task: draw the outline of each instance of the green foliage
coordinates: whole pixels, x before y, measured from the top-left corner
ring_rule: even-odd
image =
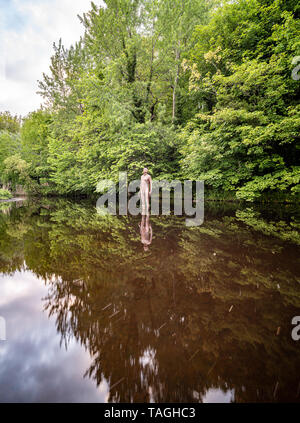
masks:
[[[20,126],[20,120],[17,116],[13,117],[9,112],[0,113],[0,182],[3,182],[4,160],[10,156],[19,152],[21,148],[20,143],[20,138],[19,134]]]
[[[262,1],[243,0],[238,2],[230,3],[215,11],[208,25],[198,27],[195,33],[196,44],[185,64],[190,76],[190,90],[198,94],[204,111],[195,115],[182,131],[182,168],[184,176],[205,180],[208,187],[220,190],[236,192],[237,198],[252,201],[260,197],[265,192],[280,191],[296,195],[299,191],[299,168],[297,158],[299,151],[300,110],[296,100],[299,93],[299,84],[291,78],[291,59],[299,53],[299,20],[295,19],[292,13],[281,0],[268,5]]]
[[[15,186],[19,184],[29,189],[34,189],[34,183],[29,175],[29,171],[30,165],[18,155],[13,155],[4,160],[4,168],[3,177],[4,181],[10,183],[13,190],[17,187]]]
[[[0,179],[2,182],[3,178],[4,164],[4,160],[10,156],[19,152],[21,148],[20,143],[20,138],[19,134],[11,133],[7,131],[0,131]]]
[[[39,92],[46,101],[47,106],[54,111],[54,110],[67,111],[68,115],[71,117],[83,111],[81,100],[83,93],[79,90],[78,82],[82,74],[87,67],[87,59],[85,51],[82,47],[82,42],[81,40],[73,46],[67,49],[63,46],[61,38],[58,45],[53,43],[54,54],[51,58],[51,64],[50,68],[51,74],[50,76],[43,74],[43,80],[38,82]]]
[[[12,198],[12,195],[10,191],[6,189],[0,189],[0,199],[8,199]]]
[[[20,118],[16,116],[12,116],[7,110],[6,112],[0,112],[0,132],[3,131],[8,131],[6,132],[17,134],[20,128]]]
[[[299,193],[299,148],[300,108],[298,104],[300,83],[292,78],[292,59],[300,55],[299,29],[300,25],[297,15],[297,2],[293,0],[286,1],[240,0],[236,1],[180,0],[106,0],[104,6],[91,5],[91,9],[80,18],[85,31],[84,37],[68,49],[63,46],[62,40],[55,44],[49,75],[44,74],[39,84],[39,92],[46,101],[46,108],[29,114],[24,120],[19,135],[19,121],[7,112],[0,114],[0,179],[4,177],[4,160],[17,154],[27,163],[27,186],[42,194],[93,194],[100,179],[118,180],[118,171],[127,171],[130,178],[138,178],[143,167],[147,166],[155,178],[174,179],[179,177],[204,180],[208,191],[217,190],[216,198],[224,196],[250,202],[262,199],[266,194],[281,193],[297,200]]]
[[[49,151],[48,144],[49,142],[48,137],[50,134],[51,114],[47,112],[39,110],[30,114],[24,119],[21,131],[21,135],[22,157],[30,164],[30,168],[29,172],[32,177],[38,181],[49,178],[49,168],[48,161]]]

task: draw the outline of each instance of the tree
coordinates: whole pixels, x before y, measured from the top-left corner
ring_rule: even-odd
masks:
[[[13,155],[4,160],[4,167],[3,178],[6,183],[9,183],[12,189],[15,190],[17,184],[23,185],[26,188],[31,189],[35,186],[29,175],[29,164],[18,155]]]
[[[183,171],[185,176],[204,179],[208,186],[221,190],[236,192],[237,197],[251,201],[258,198],[265,192],[280,191],[295,194],[299,192],[299,169],[296,157],[299,149],[299,108],[296,104],[296,99],[299,94],[299,85],[290,77],[291,67],[290,58],[297,54],[298,44],[299,20],[295,19],[291,11],[283,11],[285,7],[281,1],[268,4],[264,2],[249,0],[226,4],[222,9],[222,13],[217,9],[209,24],[196,29],[195,35],[199,40],[191,54],[190,61],[186,68],[190,75],[190,89],[199,93],[199,97],[203,102],[207,101],[206,93],[211,92],[213,101],[187,125],[182,134]],[[196,54],[199,45],[202,49]]]
[[[3,181],[4,160],[11,155],[15,154],[21,150],[19,132],[20,128],[20,119],[16,116],[13,117],[9,112],[0,113],[0,181]]]
[[[16,134],[19,132],[20,128],[20,118],[17,116],[13,116],[7,111],[5,112],[0,112],[0,132],[2,131],[6,131],[10,133]]]
[[[58,45],[53,43],[54,54],[51,58],[50,75],[43,74],[43,80],[38,82],[39,92],[46,101],[46,105],[54,112],[64,112],[69,118],[75,115],[83,113],[83,106],[81,102],[82,94],[79,88],[79,83],[82,73],[88,67],[88,62],[86,53],[82,46],[82,40],[76,43],[68,49],[64,47],[60,38]]]
[[[31,113],[24,119],[21,131],[21,136],[22,156],[26,162],[30,164],[30,176],[37,181],[46,182],[49,178],[49,166],[48,161],[49,151],[48,144],[49,140],[48,138],[51,132],[52,115],[46,111],[40,110]]]

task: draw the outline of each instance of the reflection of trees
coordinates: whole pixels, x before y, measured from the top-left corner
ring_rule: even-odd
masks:
[[[208,388],[234,389],[236,401],[249,401],[296,400],[299,369],[298,346],[290,337],[290,318],[299,313],[300,301],[298,253],[293,244],[269,238],[256,231],[252,231],[233,212],[218,219],[216,210],[209,212],[204,226],[186,229],[183,219],[169,217],[151,218],[153,237],[151,251],[144,253],[140,247],[139,218],[99,216],[92,207],[69,202],[54,203],[48,200],[19,210],[14,210],[1,221],[1,265],[4,271],[15,271],[25,260],[28,268],[48,281],[49,293],[44,303],[49,313],[56,316],[57,328],[67,346],[73,335],[91,354],[91,365],[86,374],[99,385],[105,378],[110,384],[110,401],[201,401]],[[280,336],[275,335],[280,326]]]
[[[284,221],[283,219],[275,221],[268,221],[262,218],[260,213],[256,211],[252,208],[248,208],[244,210],[238,210],[236,213],[237,219],[245,223],[249,226],[267,235],[271,235],[279,238],[285,240],[294,242],[296,244],[300,245],[300,222],[293,216],[289,222]]]

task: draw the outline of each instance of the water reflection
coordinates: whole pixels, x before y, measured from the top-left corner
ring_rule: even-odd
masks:
[[[55,319],[49,319],[43,311],[42,299],[47,293],[47,287],[31,271],[23,271],[14,273],[13,281],[8,275],[0,277],[0,289],[1,293],[0,304],[1,313],[5,315],[7,322],[7,341],[0,343],[0,400],[7,402],[43,402],[52,401],[57,402],[66,401],[70,402],[83,401],[104,402],[108,397],[108,385],[105,379],[96,391],[93,382],[87,378],[83,379],[82,375],[89,364],[90,358],[75,341],[70,340],[67,351],[60,346],[60,336],[56,331]]]
[[[40,400],[42,391],[47,400],[148,402],[281,401],[299,401],[299,345],[291,339],[291,317],[300,314],[299,239],[297,214],[286,211],[280,216],[252,209],[224,210],[214,206],[206,209],[205,225],[186,229],[183,219],[170,216],[146,218],[135,218],[98,215],[91,204],[44,200],[12,208],[10,212],[0,214],[0,269],[7,283],[0,285],[0,315],[5,316],[8,323],[8,341],[0,345],[0,400],[31,401]],[[32,375],[40,390],[24,383]],[[27,295],[22,290],[26,280],[32,281]],[[59,383],[62,387],[59,398],[54,391]],[[35,330],[30,336],[29,322],[34,322]],[[148,250],[146,256],[140,242]],[[36,362],[39,373],[31,365]],[[68,365],[74,370],[71,378]]]
[[[149,214],[144,214],[146,215],[142,215],[142,219],[140,225],[141,242],[143,245],[145,253],[146,252],[149,250],[149,246],[151,245],[152,241],[152,226],[151,226]]]

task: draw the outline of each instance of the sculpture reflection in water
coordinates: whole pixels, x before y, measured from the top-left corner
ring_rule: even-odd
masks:
[[[140,225],[141,242],[143,245],[145,253],[146,252],[149,250],[149,246],[151,245],[152,241],[152,226],[151,226],[149,214],[145,215],[142,215],[142,219]]]

